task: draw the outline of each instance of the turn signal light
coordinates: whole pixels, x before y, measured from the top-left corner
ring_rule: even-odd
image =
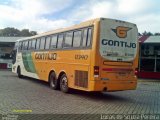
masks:
[[[99,75],[99,66],[94,66],[94,75]]]
[[[137,77],[138,74],[138,68],[136,68],[134,72]]]

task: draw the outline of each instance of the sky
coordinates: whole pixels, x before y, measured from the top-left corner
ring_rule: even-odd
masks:
[[[36,31],[40,33],[52,30],[67,27],[91,19],[101,17],[116,19],[122,20],[130,22],[137,24],[139,32],[141,33],[145,31],[149,32],[149,31],[153,33],[160,32],[160,0],[0,0],[0,29],[8,27],[13,27],[19,29],[28,29],[32,31]]]

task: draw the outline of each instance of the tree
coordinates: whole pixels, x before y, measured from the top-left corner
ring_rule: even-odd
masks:
[[[37,35],[37,32],[35,31],[31,31],[29,32],[33,35]]]
[[[153,35],[157,36],[160,36],[160,33],[156,33]]]
[[[1,29],[0,32],[0,36],[6,36],[4,37],[9,36],[20,36],[20,31],[18,29],[7,27],[8,28]]]
[[[23,29],[21,32],[21,36],[26,36],[24,37],[28,36],[31,36],[32,35],[29,31],[29,29]]]
[[[152,36],[153,34],[154,33],[144,31],[142,34],[143,35],[148,36]]]
[[[0,29],[0,36],[8,37],[12,36],[13,37],[19,37],[24,36],[24,37],[36,35],[38,33],[35,31],[31,31],[30,33],[29,29],[24,29],[20,31],[20,30],[14,28],[6,27],[8,28]]]
[[[139,33],[138,32],[138,36],[141,36],[143,34]]]
[[[153,36],[153,33],[149,32],[146,34],[149,36]]]

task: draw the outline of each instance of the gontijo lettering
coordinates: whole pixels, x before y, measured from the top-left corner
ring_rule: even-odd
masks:
[[[119,47],[132,48],[136,48],[136,43],[130,43],[132,42],[129,43],[124,41],[110,40],[106,39],[102,39],[102,45],[114,46]]]
[[[56,60],[57,56],[57,53],[36,53],[35,55],[35,59],[44,60]]]

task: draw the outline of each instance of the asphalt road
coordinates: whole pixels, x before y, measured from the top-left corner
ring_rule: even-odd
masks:
[[[143,80],[138,82],[138,86],[136,90],[122,91],[117,92],[101,93],[102,94],[84,92],[75,90],[72,90],[72,94],[66,94],[59,91],[50,89],[48,83],[29,78],[19,79],[16,74],[9,71],[0,70],[0,114],[15,114],[19,113],[28,114],[120,114],[118,115],[125,114],[151,114],[153,115],[160,114],[160,82],[148,80]]]

